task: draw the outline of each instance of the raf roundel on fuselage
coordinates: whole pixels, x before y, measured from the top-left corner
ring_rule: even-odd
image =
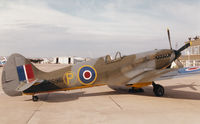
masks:
[[[90,85],[94,83],[97,77],[97,73],[94,67],[93,67],[89,65],[85,65],[81,67],[80,68],[78,72],[78,78],[81,84],[86,85]]]

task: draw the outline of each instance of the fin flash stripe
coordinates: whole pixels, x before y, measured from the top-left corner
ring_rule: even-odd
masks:
[[[19,79],[19,81],[26,81],[30,82],[34,81],[35,77],[33,72],[32,65],[30,64],[25,65],[17,66],[17,71]]]

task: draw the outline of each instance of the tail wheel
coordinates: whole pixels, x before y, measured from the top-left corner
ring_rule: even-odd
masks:
[[[159,97],[163,96],[164,94],[164,87],[158,84],[154,84],[153,87],[154,87],[153,90],[154,94]]]

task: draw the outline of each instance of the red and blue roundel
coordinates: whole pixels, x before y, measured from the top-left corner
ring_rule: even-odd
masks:
[[[178,72],[181,73],[185,73],[196,72],[200,71],[200,67],[196,66],[197,67],[188,67],[180,69],[179,70]]]
[[[79,69],[78,74],[78,78],[81,84],[85,85],[89,85],[94,83],[97,77],[97,73],[95,69],[94,67],[93,69],[93,67],[89,65],[84,65],[86,66],[83,66]]]

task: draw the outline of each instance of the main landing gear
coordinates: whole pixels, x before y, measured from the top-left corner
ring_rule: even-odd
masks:
[[[160,97],[164,95],[164,87],[158,84],[155,84],[155,82],[152,82],[153,87],[153,91],[156,96]]]
[[[38,99],[38,96],[34,96],[33,94],[32,99],[34,102],[38,101],[39,97]]]
[[[164,95],[164,87],[160,85],[155,83],[156,82],[152,82],[153,87],[153,91],[155,95],[156,96],[160,97]],[[145,91],[141,88],[139,88],[131,87],[133,88],[129,89],[129,93],[134,93],[143,92]]]

